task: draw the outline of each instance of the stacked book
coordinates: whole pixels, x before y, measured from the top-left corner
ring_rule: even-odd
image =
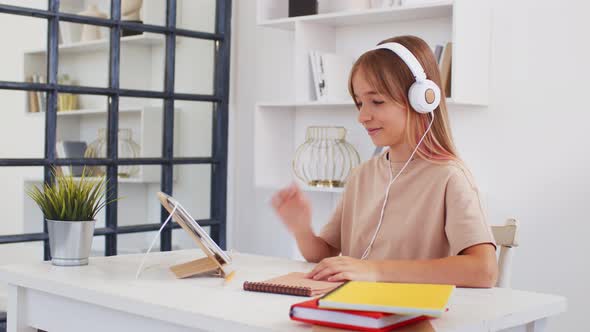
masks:
[[[411,324],[433,318],[440,317],[448,308],[449,300],[455,288],[451,285],[412,284],[374,282],[350,281],[321,297],[295,304],[291,307],[290,316],[292,320],[318,325],[350,330],[365,331],[390,331]]]
[[[27,91],[28,107],[28,111],[31,113],[46,112],[46,92],[40,91]],[[27,77],[26,81],[30,83],[41,83],[41,84],[45,83],[45,76],[35,74],[31,76]]]

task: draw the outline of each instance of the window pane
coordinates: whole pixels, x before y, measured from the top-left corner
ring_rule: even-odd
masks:
[[[191,0],[178,0],[177,21],[177,27],[179,28],[196,31],[208,32],[215,33],[215,24],[216,4],[216,0],[201,0],[197,1]]]
[[[118,226],[124,226],[150,224],[156,224],[160,223],[160,215],[159,202],[157,194],[160,190],[161,165],[134,165],[132,166],[119,166],[119,168],[127,169],[130,172],[137,172],[136,176],[128,178],[122,177],[119,178],[119,200],[117,201],[118,207]]]
[[[160,204],[157,194],[161,189],[160,186],[161,165],[140,165],[131,167],[136,168],[139,174],[137,177],[128,179],[122,178],[119,179],[119,194],[120,200],[117,202],[118,206],[118,226],[128,226],[148,224],[160,225]],[[118,254],[145,252],[156,233],[157,232],[141,232],[143,233],[123,234],[118,235]],[[159,251],[159,240],[153,250],[154,251]]]
[[[195,219],[209,219],[211,215],[210,210],[211,180],[211,165],[206,164],[202,165],[179,165],[175,166],[174,196]]]
[[[0,225],[0,235],[6,235],[26,233],[35,233],[43,231],[43,217],[41,211],[31,198],[27,194],[27,190],[34,184],[41,185],[43,176],[43,167],[0,167],[0,179],[6,199],[0,201],[0,209],[5,212],[4,220]]]
[[[61,39],[61,43],[59,47],[59,54],[58,79],[61,84],[98,87],[108,87],[109,63],[109,45],[108,28],[100,27],[96,35],[88,40],[80,40],[80,34],[83,28],[82,24],[66,22],[60,22]]]
[[[140,4],[141,8],[140,7],[139,19],[142,23],[151,25],[166,26],[166,19],[167,7],[166,0],[144,0],[142,4]],[[130,1],[127,7],[129,8],[122,8],[122,20],[134,21],[138,19],[137,10],[133,11],[138,7],[130,5],[136,2],[140,1]]]
[[[47,10],[48,6],[48,1],[46,0],[0,0],[0,4],[10,5],[15,6],[31,8],[45,10]]]
[[[165,43],[165,36],[158,34],[144,33],[144,34],[122,38],[121,42],[120,63],[120,89],[128,89],[163,91],[164,73]]]
[[[45,55],[45,51],[47,43],[47,20],[25,16],[6,14],[0,14],[0,39],[4,47],[2,49],[2,60],[0,63],[0,80],[6,81],[29,82],[46,82],[47,73]],[[19,31],[15,34],[15,27]]]
[[[110,0],[88,0],[84,1],[76,0],[60,0],[60,12],[79,15],[86,16],[101,18],[110,18]],[[88,30],[84,33],[91,33],[95,30]]]
[[[213,103],[207,102],[197,102],[176,100],[175,103],[175,133],[174,154],[175,157],[211,157],[212,139]]]
[[[215,24],[215,0],[177,0],[177,8],[176,25],[180,28],[200,31],[213,32]],[[142,2],[139,12],[139,19],[138,17],[136,7],[132,7],[133,2],[129,2],[128,6],[122,8],[122,20],[127,21],[140,21],[145,24],[164,26],[166,25],[166,18],[167,6],[165,0],[150,0]]]
[[[178,165],[175,169],[175,174],[179,180],[174,183],[174,196],[192,216],[195,220],[210,219],[211,215],[210,211],[211,175],[211,165]],[[173,249],[183,249],[198,248],[193,239],[182,229],[173,231]],[[206,227],[201,225],[210,235],[210,227]]]
[[[109,29],[108,27],[85,24],[74,23],[65,21],[60,21],[59,26],[59,45],[64,48],[60,54],[80,53],[84,53],[84,48],[88,48],[92,47],[92,50],[103,50],[108,49]]]
[[[181,93],[204,94],[213,94],[213,87],[215,47],[215,42],[210,40],[206,40],[184,37],[177,37],[175,73],[175,92]]]
[[[162,141],[163,101],[160,99],[132,98],[122,97],[119,103],[119,137],[122,145],[119,152],[120,158],[157,158],[162,156]]]
[[[32,91],[0,90],[0,99],[3,105],[2,114],[2,121],[0,121],[0,140],[2,148],[0,150],[0,158],[44,158],[45,126],[45,108],[40,109],[38,105],[45,106],[45,93]],[[35,105],[30,108],[29,105]],[[36,112],[29,112],[31,110]]]
[[[106,158],[107,112],[107,97],[103,96],[87,95],[76,95],[63,93],[59,95],[58,104],[56,142],[56,158],[76,159],[93,158]],[[68,167],[64,166],[62,170],[64,174],[78,177],[82,175],[83,167],[79,166]],[[95,167],[89,166],[88,171],[95,176],[100,176],[104,175],[105,167]]]
[[[24,188],[22,194],[18,197],[22,199],[22,203],[15,202],[17,207],[16,215],[21,215],[21,219],[10,219],[13,220],[22,220],[22,226],[14,229],[17,232],[12,232],[12,234],[19,233],[38,233],[43,232],[43,223],[44,217],[42,212],[38,205],[27,195],[27,191],[36,186],[37,188],[42,189],[43,183],[43,167],[35,167],[34,170],[28,166],[26,171],[25,168],[13,169],[17,172],[14,175],[21,184],[20,185]],[[22,173],[26,174],[23,178]]]

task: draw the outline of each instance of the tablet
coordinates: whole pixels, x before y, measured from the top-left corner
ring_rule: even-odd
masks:
[[[211,257],[215,257],[220,264],[227,264],[231,263],[231,259],[211,238],[208,234],[195,220],[181,204],[175,198],[159,191],[158,196],[162,204],[170,214],[176,205],[176,210],[174,213],[173,218],[197,243],[206,254]]]

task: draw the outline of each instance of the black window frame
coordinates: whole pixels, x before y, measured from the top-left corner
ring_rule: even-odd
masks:
[[[45,114],[45,139],[44,158],[10,159],[0,159],[0,167],[44,166],[44,183],[53,183],[52,167],[64,165],[95,165],[106,166],[107,190],[115,196],[118,192],[117,170],[119,165],[161,165],[161,191],[173,195],[173,165],[211,164],[210,218],[196,221],[201,225],[210,227],[211,236],[222,248],[226,249],[228,123],[231,29],[231,0],[216,0],[215,33],[176,28],[177,0],[166,0],[166,26],[121,22],[121,0],[111,0],[110,18],[106,19],[76,15],[59,11],[60,0],[48,0],[47,10],[0,4],[0,13],[34,17],[47,19],[47,83],[0,81],[0,90],[46,91],[47,107]],[[107,157],[94,159],[56,159],[55,152],[57,117],[57,96],[60,92],[78,94],[100,95],[108,97],[107,142]],[[60,21],[109,27],[110,31],[109,54],[109,72],[108,87],[103,88],[84,86],[61,85],[57,83],[59,27]],[[136,97],[162,99],[164,107],[163,118],[162,156],[158,158],[118,158],[118,139],[119,97]],[[163,92],[119,88],[121,29],[165,35],[165,71]],[[213,95],[200,94],[176,93],[174,89],[175,73],[176,36],[215,41]],[[212,152],[210,157],[174,157],[174,100],[211,102],[213,106]],[[154,231],[160,229],[161,224],[144,224],[128,226],[117,226],[117,203],[106,206],[105,227],[96,229],[93,236],[105,236],[105,256],[117,255],[117,235]],[[29,233],[0,236],[0,244],[44,241],[44,260],[51,260],[46,223],[44,219],[43,233]],[[172,247],[172,229],[179,228],[178,224],[170,222],[162,231],[160,245],[161,251],[170,251]],[[160,223],[164,222],[169,213],[161,206]]]

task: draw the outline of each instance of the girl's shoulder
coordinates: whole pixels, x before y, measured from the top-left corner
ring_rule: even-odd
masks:
[[[446,161],[438,162],[425,161],[424,163],[429,170],[445,180],[446,182],[463,183],[473,188],[477,188],[473,175],[467,166],[463,161],[459,160],[448,160]]]
[[[452,181],[467,182],[471,187],[476,187],[474,179],[472,174],[464,162],[459,160],[433,161],[417,158],[409,163],[404,172],[416,177],[424,177],[429,179],[434,182],[438,180],[445,183]],[[350,171],[347,180],[349,183],[369,178],[382,178],[386,179],[389,175],[389,165],[387,159],[383,154],[379,154],[361,163]],[[394,172],[400,171],[404,163],[395,163]]]

